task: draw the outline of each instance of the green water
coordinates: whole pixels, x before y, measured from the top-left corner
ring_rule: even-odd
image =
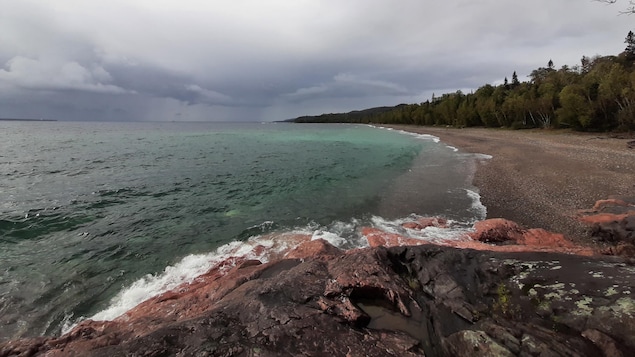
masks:
[[[344,238],[343,247],[351,247],[358,243],[345,240],[355,234],[356,225],[365,224],[378,215],[390,219],[414,213],[446,215],[459,220],[469,220],[471,200],[463,189],[465,178],[456,179],[457,169],[463,163],[453,151],[431,140],[364,126],[326,125],[195,123],[42,123],[0,122],[0,195],[0,340],[13,337],[58,333],[64,324],[83,316],[90,316],[108,307],[113,297],[146,274],[157,274],[192,254],[208,253],[227,243],[274,231],[330,229],[340,222],[348,223],[348,232],[334,232]],[[396,187],[397,182],[436,188],[434,194]]]

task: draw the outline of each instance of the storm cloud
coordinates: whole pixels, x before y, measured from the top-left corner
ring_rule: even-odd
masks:
[[[499,83],[514,71],[522,78],[552,59],[556,66],[577,65],[582,56],[618,54],[625,48],[623,40],[635,18],[619,14],[620,8],[589,0],[457,0],[435,1],[407,0],[332,0],[260,1],[254,0],[216,1],[111,0],[75,1],[0,0],[0,117],[49,118],[64,120],[214,120],[268,121],[286,119],[302,115],[355,110],[376,106],[426,101],[433,94],[474,89],[486,83]]]

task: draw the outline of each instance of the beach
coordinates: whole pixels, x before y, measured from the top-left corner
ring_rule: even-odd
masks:
[[[407,189],[408,199],[430,204],[421,191],[438,194],[479,190],[479,194],[468,195],[470,208],[480,201],[487,207],[487,218],[503,217],[523,225],[501,219],[480,220],[460,236],[453,235],[456,219],[441,216],[411,216],[391,222],[382,218],[308,229],[281,230],[271,223],[247,229],[250,239],[226,243],[213,252],[189,255],[160,274],[144,276],[117,295],[105,310],[57,330],[45,330],[32,323],[34,333],[19,329],[0,344],[0,356],[46,355],[51,356],[205,355],[294,356],[300,355],[447,356],[502,356],[535,355],[626,356],[635,346],[635,301],[631,298],[635,279],[633,233],[635,226],[632,201],[606,200],[593,211],[611,219],[603,232],[607,241],[596,244],[588,228],[579,223],[578,213],[611,196],[634,196],[635,150],[627,148],[631,138],[567,132],[432,128],[398,126],[393,132],[360,126],[348,126],[347,137],[375,146],[362,146],[345,166],[349,176],[357,164],[378,171],[399,157],[387,154],[392,146],[417,158],[414,164],[407,160],[398,168],[412,172],[422,168],[425,174],[411,180],[400,171],[389,177],[391,185]],[[146,193],[130,183],[122,189],[96,192],[104,198],[118,197],[118,211],[127,201],[147,196],[166,202],[165,189]],[[1,308],[4,328],[28,322],[33,308],[47,312],[35,301],[21,309]],[[343,158],[343,148],[323,140],[312,140],[312,148],[324,142],[318,156]],[[55,277],[51,288],[68,287],[95,270]],[[269,131],[265,138],[289,138],[289,130],[304,130],[309,127],[293,127],[277,132]],[[328,126],[315,132],[318,139],[328,129],[339,135],[343,128]],[[438,179],[452,183],[458,177],[465,186],[438,186]],[[411,144],[423,142],[429,144],[428,151],[413,151]],[[146,151],[156,141],[150,133],[143,136]],[[220,216],[242,221],[240,209]],[[411,142],[397,130],[419,133]],[[92,254],[86,265],[102,268]],[[76,296],[81,298],[90,281],[86,279]],[[68,266],[78,270],[78,263],[63,262],[58,269]],[[125,172],[132,177],[137,165],[130,164]],[[82,231],[98,232],[96,227],[82,226]],[[452,196],[446,194],[439,202],[452,202]],[[315,166],[319,157],[303,161]],[[280,140],[262,148],[282,146]],[[99,200],[96,209],[112,201]],[[196,141],[182,147],[190,152]],[[461,164],[452,170],[452,157]],[[209,137],[202,137],[200,143],[209,145]],[[372,185],[377,178],[355,186]],[[68,307],[61,296],[60,309]],[[97,305],[94,297],[84,304]],[[176,246],[174,237],[164,242]],[[254,167],[248,166],[245,172],[251,175]],[[294,145],[287,152],[300,152]],[[107,277],[116,286],[122,282]],[[438,157],[439,149],[449,155]],[[339,192],[351,192],[351,185]],[[300,165],[297,175],[307,169]],[[278,178],[272,185],[281,188]],[[483,218],[482,205],[477,216]],[[438,161],[418,162],[430,158]]]
[[[505,218],[516,222],[527,228],[541,228],[563,234],[574,242],[582,244],[593,244],[587,228],[577,220],[578,211],[592,208],[596,201],[613,197],[635,197],[635,150],[628,147],[628,142],[633,140],[632,134],[576,133],[568,131],[524,130],[515,131],[503,129],[426,127],[396,125],[388,127],[415,133],[435,135],[443,142],[465,152],[491,155],[492,159],[480,161],[472,183],[479,188],[482,203],[487,206],[487,218]]]

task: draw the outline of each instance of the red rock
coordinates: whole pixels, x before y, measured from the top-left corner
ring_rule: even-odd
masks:
[[[317,240],[312,240],[302,243],[298,246],[284,255],[284,258],[291,259],[302,259],[310,257],[315,257],[325,255],[333,256],[343,254],[341,250],[322,239],[315,239]]]
[[[580,217],[580,221],[587,224],[603,224],[613,222],[617,222],[621,221],[625,219],[630,215],[635,213],[635,211],[631,213],[618,214],[606,213],[602,213],[593,215],[589,215]]]
[[[413,238],[405,237],[401,235],[392,233],[385,232],[379,229],[375,228],[368,227],[364,227],[362,230],[362,235],[368,240],[369,246],[373,247],[377,247],[382,246],[387,247],[409,245],[417,245],[428,244],[428,242],[418,239]]]
[[[523,238],[522,237],[524,232],[522,228],[515,222],[500,218],[493,219],[489,219],[477,222],[474,226],[475,231],[469,235],[472,239],[483,242],[490,243],[500,243],[510,241],[516,242]]]
[[[611,198],[612,199],[599,200],[594,204],[593,209],[594,211],[598,211],[606,207],[607,206],[620,206],[627,207],[632,205],[623,200],[619,199]]]
[[[523,230],[514,222],[502,219],[492,219],[476,223],[476,232],[469,234],[463,239],[427,241],[403,236],[398,234],[385,232],[376,228],[367,227],[362,229],[362,233],[367,239],[370,246],[375,247],[411,246],[429,244],[459,248],[486,251],[513,252],[554,252],[587,256],[592,256],[598,253],[594,249],[576,245],[569,241],[561,234],[552,233],[542,229]],[[505,245],[496,245],[488,243],[495,239],[496,242],[503,242]]]
[[[402,225],[402,227],[409,229],[418,230],[424,229],[423,228],[419,223],[410,221],[411,222],[404,222]]]
[[[629,257],[634,255],[632,246],[635,246],[635,198],[612,198],[610,199],[597,201],[593,209],[579,212],[578,219],[591,227],[591,235],[598,240],[609,244],[613,246],[604,249],[601,254],[618,255]]]
[[[448,223],[446,219],[439,217],[425,217],[419,219],[415,221],[411,221],[403,223],[402,227],[409,229],[416,230],[422,230],[428,227],[448,228]]]
[[[521,238],[517,242],[524,245],[531,246],[556,247],[562,247],[571,248],[576,246],[573,243],[565,239],[563,234],[554,233],[547,231],[543,229],[529,229],[523,233]]]
[[[192,283],[139,305],[123,316],[111,322],[86,321],[62,337],[40,337],[0,343],[0,356],[195,356],[200,355],[233,356],[241,355],[292,356],[310,355],[427,356],[447,355],[460,357],[520,355],[615,356],[626,355],[635,348],[635,317],[627,309],[632,300],[627,296],[635,273],[620,262],[541,253],[524,255],[532,264],[532,269],[520,269],[520,256],[430,246],[358,249],[341,254],[304,259],[286,259],[265,264],[256,261],[236,258],[227,261],[224,271],[217,267]],[[528,302],[527,290],[530,286],[551,307],[545,311]],[[468,240],[453,243],[488,246],[498,250],[516,250],[520,245],[497,246]],[[550,286],[565,286],[557,293],[568,298],[553,298]],[[605,295],[600,299],[586,298],[614,288],[618,293]],[[599,279],[583,272],[602,272],[604,277]],[[318,246],[329,247],[326,243],[306,243],[306,247]],[[553,329],[553,321],[557,318],[563,328]],[[553,260],[558,260],[558,269],[554,269]],[[582,311],[579,303],[583,298],[585,302]],[[387,312],[391,319],[381,319]]]

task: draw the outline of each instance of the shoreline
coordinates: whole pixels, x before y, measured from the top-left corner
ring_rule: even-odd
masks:
[[[475,223],[475,231],[458,240],[428,242],[368,225],[360,231],[369,244],[366,248],[345,250],[310,232],[273,233],[249,241],[249,251],[238,245],[197,277],[147,299],[108,320],[85,319],[60,336],[40,336],[0,342],[0,356],[27,355],[65,356],[70,355],[116,356],[135,355],[315,355],[434,356],[537,355],[624,356],[635,347],[635,302],[631,297],[635,271],[631,265],[613,257],[598,259],[598,250],[570,243],[563,235],[538,229],[524,229],[513,223],[495,219]],[[460,151],[492,155],[476,167],[474,182],[482,192],[483,203],[499,202],[487,216],[525,217],[527,228],[540,228],[538,219],[549,217],[543,223],[556,225],[576,217],[564,211],[549,211],[558,205],[567,209],[568,204],[606,193],[588,186],[608,178],[598,175],[635,153],[619,149],[620,141],[608,141],[599,145],[586,143],[590,136],[550,136],[544,133],[441,129],[392,127],[397,129],[435,136]],[[631,176],[632,160],[622,170],[611,173],[605,187],[621,193],[633,193]],[[450,229],[445,218],[421,218],[400,224],[404,230]],[[589,178],[576,185],[567,185],[567,180],[587,174]],[[509,208],[519,196],[528,201],[521,208]],[[544,205],[536,218],[530,215],[530,205]],[[560,181],[546,175],[553,170]],[[563,201],[564,195],[572,195],[575,200]],[[540,189],[543,195],[530,196]]]
[[[583,244],[593,244],[588,228],[577,219],[579,211],[589,209],[599,200],[615,197],[635,197],[635,150],[629,149],[628,143],[632,138],[618,138],[606,133],[580,133],[552,131],[528,130],[517,131],[480,128],[458,128],[425,127],[402,125],[383,125],[386,127],[421,134],[435,135],[444,143],[465,152],[492,155],[491,159],[478,162],[473,183],[479,190],[481,201],[487,208],[487,218],[505,218],[518,223],[526,228],[540,228],[563,234],[572,241]]]

